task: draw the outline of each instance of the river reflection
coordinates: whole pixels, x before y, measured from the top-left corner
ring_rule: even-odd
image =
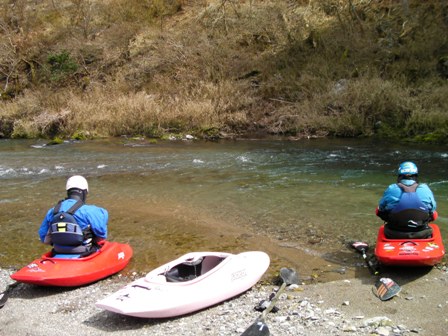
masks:
[[[375,207],[386,186],[395,180],[394,171],[400,161],[413,160],[420,167],[421,181],[430,184],[438,202],[439,220],[444,237],[448,237],[448,148],[429,146],[411,147],[356,140],[305,140],[296,142],[271,140],[210,142],[170,142],[150,143],[138,140],[113,139],[80,143],[68,143],[48,147],[37,141],[13,140],[0,140],[0,178],[2,185],[0,192],[0,223],[3,245],[0,254],[0,267],[21,267],[47,249],[37,240],[37,230],[46,211],[64,196],[65,179],[72,174],[82,174],[88,178],[91,192],[87,201],[107,208],[110,212],[109,239],[130,243],[134,249],[134,258],[127,271],[145,272],[184,253],[197,250],[217,250],[235,253],[251,249],[264,250],[272,256],[271,272],[283,266],[295,267],[305,277],[318,277],[324,281],[351,274],[354,265],[362,263],[360,256],[347,248],[345,242],[351,239],[367,241],[373,247],[380,221],[374,214]]]

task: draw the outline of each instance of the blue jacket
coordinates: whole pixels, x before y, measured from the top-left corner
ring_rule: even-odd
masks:
[[[107,234],[108,214],[107,210],[97,206],[93,205],[85,204],[75,212],[74,217],[80,226],[83,230],[90,226],[94,235],[101,238],[107,238]],[[41,241],[44,242],[46,236],[50,227],[50,223],[53,218],[53,207],[47,213],[42,223],[38,232]],[[70,207],[76,203],[76,200],[72,199],[67,199],[62,202],[61,206],[60,211],[67,211]]]
[[[379,203],[379,211],[384,212],[388,212],[392,210],[398,203],[400,199],[403,192],[399,186],[395,183],[389,186],[385,191]],[[427,184],[419,184],[416,190],[416,193],[422,202],[427,205],[428,209],[432,212],[436,210],[436,202],[432,192]],[[415,180],[410,180],[404,179],[399,182],[405,185],[409,186],[415,183]]]

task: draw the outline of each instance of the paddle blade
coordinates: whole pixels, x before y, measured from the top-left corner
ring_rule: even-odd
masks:
[[[368,244],[364,242],[353,242],[351,245],[353,248],[362,253],[365,253],[368,249]]]
[[[0,310],[5,305],[9,297],[10,293],[11,290],[19,284],[19,282],[14,282],[16,283],[9,284],[6,288],[4,292],[0,293]]]
[[[5,292],[0,293],[0,310],[5,305],[9,295],[8,296],[8,291],[3,291]]]
[[[268,326],[263,321],[259,320],[258,320],[248,327],[241,335],[242,336],[269,336],[270,332]]]
[[[390,299],[396,295],[401,291],[401,287],[395,282],[392,279],[388,278],[380,278],[375,284],[374,288],[373,289],[376,296],[380,298],[380,300],[385,301]]]
[[[286,285],[297,284],[299,283],[299,280],[297,272],[294,269],[285,267],[280,269],[280,276]]]

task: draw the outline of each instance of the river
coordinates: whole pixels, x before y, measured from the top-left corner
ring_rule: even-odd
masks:
[[[90,193],[87,202],[107,208],[109,212],[109,240],[131,243],[135,256],[125,271],[146,273],[153,268],[189,251],[216,250],[236,253],[245,250],[264,250],[271,255],[271,272],[283,266],[295,267],[303,277],[326,281],[342,276],[351,276],[362,263],[360,256],[346,246],[347,241],[354,239],[368,242],[372,251],[381,220],[375,216],[374,210],[385,188],[396,180],[395,171],[401,161],[412,160],[419,166],[421,181],[429,184],[437,199],[440,225],[444,237],[448,237],[448,148],[428,145],[404,145],[357,139],[316,139],[293,141],[271,139],[211,142],[195,141],[166,141],[152,142],[139,139],[118,138],[81,142],[69,142],[48,147],[43,140],[0,140],[0,227],[2,231],[2,248],[0,252],[0,266],[19,268],[48,249],[38,241],[37,231],[46,211],[65,195],[65,180],[73,174],[83,175],[89,180]]]

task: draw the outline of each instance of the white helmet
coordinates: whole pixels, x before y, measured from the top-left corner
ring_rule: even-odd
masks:
[[[88,193],[88,185],[87,181],[84,177],[79,175],[76,175],[71,177],[67,180],[66,187],[67,192],[69,189],[76,188],[83,190],[86,190]]]

